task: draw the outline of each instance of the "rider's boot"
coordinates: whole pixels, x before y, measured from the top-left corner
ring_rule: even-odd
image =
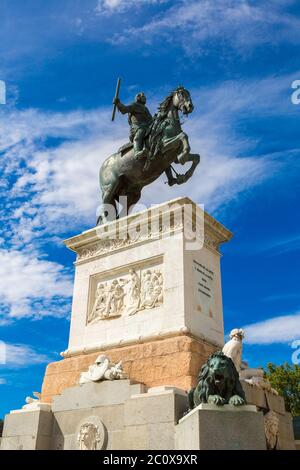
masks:
[[[134,150],[134,158],[137,160],[146,156],[147,156],[147,149],[145,148],[143,140],[144,133],[145,132],[141,129],[136,132],[133,142]]]

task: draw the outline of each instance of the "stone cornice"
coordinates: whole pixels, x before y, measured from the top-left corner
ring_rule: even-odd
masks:
[[[212,340],[208,340],[204,335],[193,335],[187,327],[182,327],[179,332],[178,329],[171,329],[167,332],[161,333],[156,334],[158,335],[149,335],[141,336],[137,339],[127,340],[126,341],[122,340],[117,342],[112,342],[92,344],[88,346],[84,347],[70,348],[60,353],[61,357],[66,358],[72,357],[84,354],[89,354],[110,349],[120,348],[129,346],[139,344],[161,340],[178,336],[188,336],[193,339],[202,341],[209,345],[213,345],[217,348],[222,349],[223,343],[222,344]]]
[[[188,227],[194,231],[198,229],[197,225],[196,212],[201,220],[204,217],[204,246],[215,251],[219,251],[219,245],[232,239],[232,233],[206,212],[205,212],[190,199],[185,197],[175,199],[143,211],[139,212],[109,223],[99,227],[95,227],[78,235],[65,240],[65,245],[77,254],[77,263],[82,263],[92,258],[106,255],[108,253],[125,249],[131,246],[152,241],[175,233],[184,231]],[[189,207],[189,211],[185,212],[185,207]]]

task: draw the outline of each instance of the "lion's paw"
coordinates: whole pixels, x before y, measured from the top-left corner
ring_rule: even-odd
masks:
[[[235,395],[231,397],[229,401],[229,404],[236,406],[241,406],[245,404],[245,402],[243,398],[238,395]]]
[[[225,403],[225,399],[218,395],[210,395],[208,398],[208,403],[210,404],[214,404],[218,406],[223,406]]]

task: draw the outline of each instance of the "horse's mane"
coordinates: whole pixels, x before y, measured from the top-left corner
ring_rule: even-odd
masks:
[[[169,108],[172,102],[173,97],[175,93],[181,90],[185,90],[183,86],[180,85],[175,89],[159,104],[158,108],[158,112],[154,115],[152,124],[150,128],[149,140],[150,160],[155,158],[160,151],[162,146],[162,136],[164,127],[168,124],[166,119]]]
[[[171,102],[175,93],[181,90],[184,90],[184,87],[180,85],[175,89],[159,104],[158,109],[158,115],[165,116],[169,108]]]

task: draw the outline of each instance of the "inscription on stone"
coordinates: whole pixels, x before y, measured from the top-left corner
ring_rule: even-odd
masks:
[[[193,259],[193,266],[195,286],[196,310],[201,313],[210,317],[213,317],[213,307],[214,285],[214,272],[201,263]]]

